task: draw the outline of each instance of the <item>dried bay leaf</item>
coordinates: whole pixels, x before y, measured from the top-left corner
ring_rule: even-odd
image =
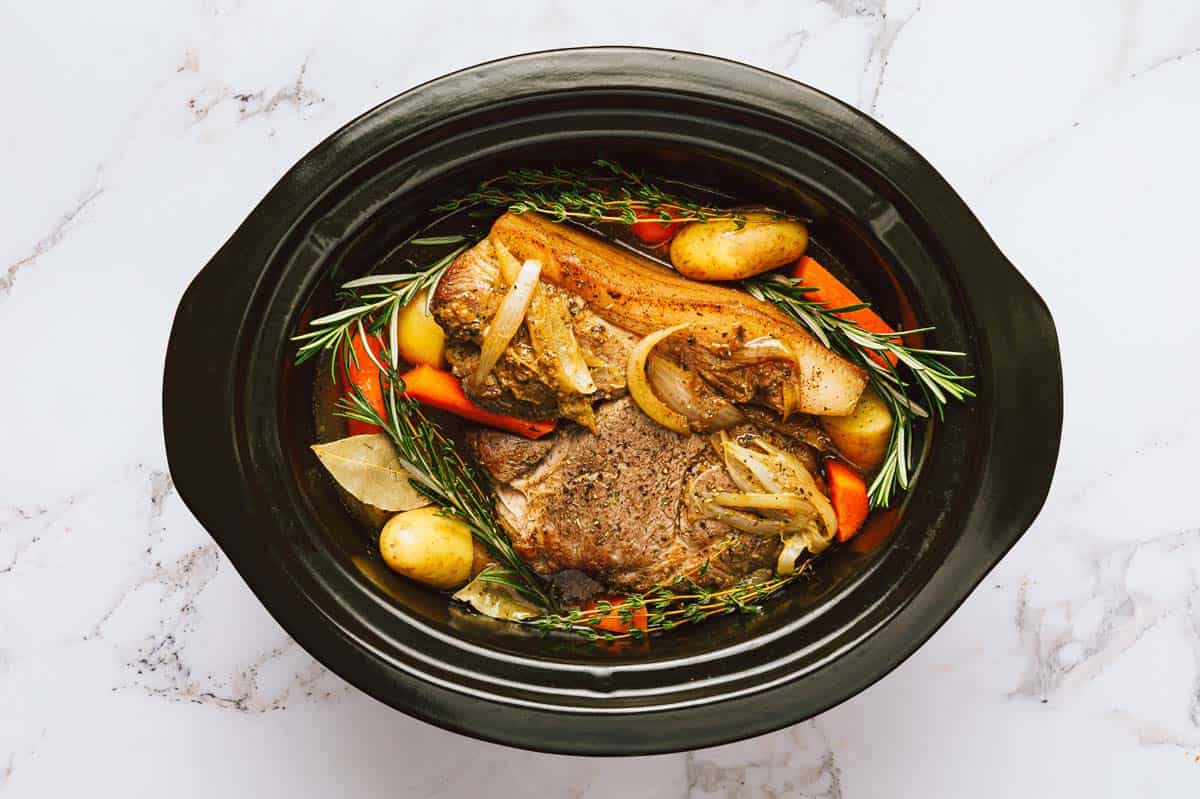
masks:
[[[481,574],[454,594],[452,598],[469,605],[484,616],[509,621],[521,621],[535,618],[539,615],[539,610],[516,592],[504,584],[488,581],[484,577],[489,569],[485,569]]]
[[[398,460],[392,445],[384,433],[376,433],[352,436],[324,444],[312,445],[311,449],[340,486],[361,502],[388,511],[404,511],[428,505],[430,501],[413,487]]]

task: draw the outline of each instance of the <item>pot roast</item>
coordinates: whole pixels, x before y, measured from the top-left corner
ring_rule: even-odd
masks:
[[[550,438],[533,441],[487,428],[470,433],[467,444],[494,484],[497,515],[518,554],[540,574],[577,570],[613,589],[640,592],[684,574],[713,587],[771,575],[780,551],[780,539],[739,532],[705,514],[702,498],[710,492],[737,490],[706,435],[681,436],[653,423],[628,397],[602,404],[596,411],[596,432],[572,425]],[[774,440],[813,464],[811,451],[794,439],[774,434]]]
[[[705,503],[714,493],[739,490],[708,433],[680,435],[651,420],[626,393],[626,369],[630,354],[643,335],[687,321],[690,326],[660,343],[655,356],[669,360],[685,373],[696,401],[739,405],[738,424],[728,435],[761,438],[791,453],[816,475],[815,451],[822,444],[811,414],[844,414],[852,410],[866,382],[862,371],[823,347],[786,315],[738,290],[687,280],[646,258],[570,227],[535,216],[507,214],[495,223],[489,237],[458,257],[443,276],[434,295],[433,314],[447,335],[446,358],[471,399],[488,410],[534,419],[567,419],[551,437],[533,441],[491,429],[476,430],[468,436],[468,446],[493,483],[497,515],[519,556],[539,573],[581,572],[612,590],[643,591],[683,575],[715,587],[771,575],[781,552],[780,537],[740,531],[717,519]],[[510,282],[505,280],[528,258],[543,264],[529,313],[493,368],[479,380],[480,350]],[[586,393],[563,377],[561,346],[587,365],[591,380]],[[558,350],[538,339],[551,323],[559,325]],[[767,340],[771,357],[738,357]]]

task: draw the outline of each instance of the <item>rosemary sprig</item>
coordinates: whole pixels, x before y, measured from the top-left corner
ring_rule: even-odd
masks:
[[[435,287],[443,274],[455,258],[471,246],[474,241],[466,241],[451,252],[414,273],[368,275],[342,284],[339,294],[347,307],[311,321],[307,332],[293,336],[292,340],[300,343],[294,362],[298,365],[323,352],[331,351],[330,368],[335,381],[339,352],[345,356],[353,350],[349,345],[356,331],[376,332],[389,322],[398,310],[406,305],[422,291]],[[411,243],[430,244],[447,244],[465,241],[461,236],[418,240]]]
[[[415,401],[402,396],[405,384],[386,356],[383,364],[378,364],[386,377],[386,418],[377,411],[355,386],[354,393],[338,401],[337,412],[341,417],[379,426],[393,442],[399,462],[418,490],[441,508],[442,512],[459,520],[469,528],[473,537],[485,546],[513,579],[505,583],[542,608],[552,612],[558,606],[542,579],[521,559],[494,517],[493,505],[474,472],[459,454],[455,446],[424,415]]]
[[[932,326],[882,335],[869,331],[839,314],[868,307],[866,303],[836,309],[808,299],[805,295],[815,290],[783,275],[745,280],[742,285],[754,297],[772,303],[805,326],[821,343],[867,371],[869,383],[889,408],[895,421],[884,459],[867,493],[872,508],[887,507],[895,494],[908,488],[915,468],[913,445],[914,419],[928,417],[929,411],[909,397],[910,383],[904,379],[888,357],[892,356],[912,377],[927,404],[942,418],[944,406],[952,400],[962,401],[976,395],[964,383],[972,379],[972,375],[960,375],[937,359],[944,357],[964,357],[961,352],[909,347],[903,343],[903,336],[932,331]],[[878,361],[871,354],[882,355]]]
[[[503,208],[515,214],[535,212],[560,222],[573,218],[594,223],[613,222],[631,225],[652,215],[665,225],[678,222],[729,220],[741,227],[746,221],[739,211],[706,206],[666,192],[639,173],[626,169],[616,162],[600,159],[594,162],[597,172],[573,171],[557,168],[546,170],[524,168],[511,170],[501,176],[484,181],[472,192],[438,205],[435,210],[451,211],[470,206],[481,205]]]

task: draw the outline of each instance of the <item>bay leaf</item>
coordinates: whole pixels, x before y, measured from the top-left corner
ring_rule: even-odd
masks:
[[[403,469],[387,436],[381,433],[352,436],[328,443],[311,445],[311,449],[340,486],[361,502],[388,511],[404,511],[428,505],[430,501],[410,484],[407,473]]]
[[[454,594],[452,598],[469,605],[483,615],[506,621],[520,621],[535,618],[540,614],[537,608],[508,586],[480,578],[488,572],[486,568],[481,574]]]

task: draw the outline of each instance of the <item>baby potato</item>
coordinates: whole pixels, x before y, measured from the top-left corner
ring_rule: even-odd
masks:
[[[759,274],[797,260],[805,251],[808,241],[807,227],[797,220],[778,218],[766,212],[749,212],[744,214],[745,224],[740,230],[733,221],[727,220],[689,223],[677,232],[670,246],[670,257],[675,269],[688,278],[703,281],[733,281]]]
[[[862,394],[854,410],[848,416],[821,416],[820,421],[822,427],[842,455],[854,465],[865,471],[869,471],[877,467],[884,458],[894,423],[888,407],[876,393],[868,388]]]
[[[439,368],[444,367],[445,333],[429,312],[427,306],[428,291],[422,291],[398,312],[397,325],[398,340],[397,345],[400,357],[406,362],[416,365],[426,365]]]
[[[449,589],[463,585],[470,579],[475,553],[473,539],[468,528],[456,519],[441,515],[436,507],[429,506],[396,514],[385,525],[380,536],[380,551],[387,566],[404,576],[438,589]]]

